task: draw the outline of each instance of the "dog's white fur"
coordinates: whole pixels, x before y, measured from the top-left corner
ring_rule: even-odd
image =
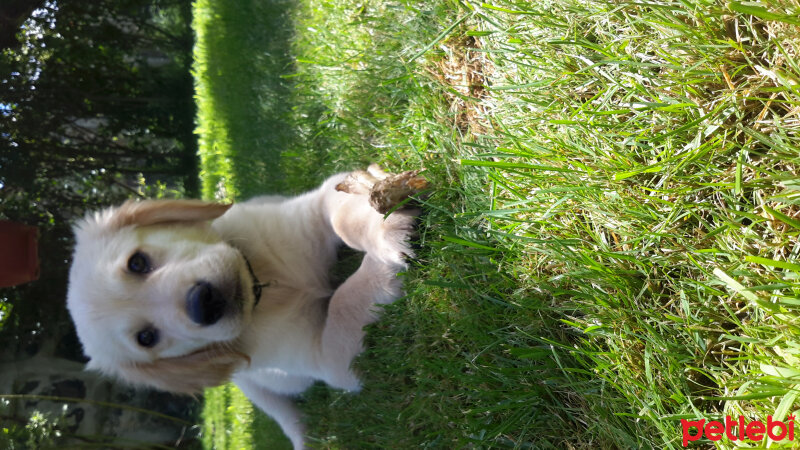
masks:
[[[181,200],[132,202],[91,215],[75,226],[76,242],[67,300],[79,337],[90,360],[89,367],[127,380],[175,392],[191,393],[232,380],[251,401],[276,420],[297,449],[304,446],[304,427],[290,397],[304,391],[317,379],[334,387],[358,392],[360,381],[350,368],[351,361],[362,349],[363,327],[377,318],[375,304],[390,303],[403,293],[398,273],[406,267],[405,259],[412,254],[407,242],[414,218],[413,212],[398,211],[385,218],[369,205],[367,195],[338,192],[335,188],[348,174],[339,174],[328,179],[316,190],[295,198],[263,197],[232,206]],[[210,325],[198,325],[187,315],[187,292],[201,280],[218,288],[227,302],[222,318]],[[366,253],[358,270],[334,291],[327,276],[341,243]],[[130,256],[139,251],[149,256],[153,270],[145,274],[132,273],[127,266]],[[158,331],[159,340],[151,349],[137,343],[137,333],[145,327]],[[246,258],[250,263],[258,280],[268,283],[256,304]]]

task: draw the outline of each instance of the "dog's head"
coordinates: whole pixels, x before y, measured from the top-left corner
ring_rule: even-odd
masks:
[[[69,280],[67,304],[86,354],[90,357],[89,367],[137,383],[143,383],[170,391],[190,393],[225,382],[237,365],[246,364],[248,357],[236,349],[237,338],[248,323],[255,298],[252,289],[254,281],[240,252],[223,241],[208,223],[225,213],[230,206],[189,200],[131,202],[87,216],[75,226],[76,245]]]

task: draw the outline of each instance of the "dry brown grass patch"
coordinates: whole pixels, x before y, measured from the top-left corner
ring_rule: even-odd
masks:
[[[443,42],[440,47],[444,53],[443,57],[434,63],[428,70],[436,79],[449,88],[446,92],[446,97],[450,104],[450,112],[453,119],[453,125],[459,129],[463,134],[483,134],[487,128],[486,107],[483,101],[488,97],[487,83],[492,67],[485,53],[481,50],[482,46],[479,40],[472,36],[463,35]]]

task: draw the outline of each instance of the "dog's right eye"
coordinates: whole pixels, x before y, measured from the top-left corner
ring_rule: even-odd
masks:
[[[136,338],[139,345],[143,347],[150,348],[154,346],[158,343],[159,337],[158,331],[156,329],[148,327],[138,332]]]
[[[144,274],[149,272],[152,270],[150,262],[148,256],[141,252],[135,252],[129,259],[127,264],[128,270],[133,273],[140,274]]]

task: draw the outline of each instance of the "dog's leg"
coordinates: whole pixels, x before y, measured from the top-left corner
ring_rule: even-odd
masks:
[[[392,265],[399,269],[406,266],[406,258],[414,255],[407,241],[414,231],[414,220],[419,211],[411,209],[397,210],[386,217],[377,211],[370,205],[368,195],[361,193],[347,193],[338,191],[334,188],[346,178],[349,174],[340,174],[326,181],[319,191],[327,218],[335,234],[350,247],[367,253],[383,263]]]
[[[279,424],[282,430],[292,443],[294,450],[305,449],[304,442],[305,427],[301,421],[301,417],[291,398],[286,396],[275,393],[256,382],[248,378],[240,377],[235,377],[234,382],[244,394],[245,396]]]
[[[336,245],[343,242],[351,248],[371,254],[381,262],[395,266],[399,270],[406,266],[405,260],[413,255],[407,240],[414,231],[414,223],[419,211],[405,208],[393,212],[387,216],[377,211],[378,206],[371,204],[370,197],[377,193],[381,199],[380,209],[391,208],[427,185],[423,178],[411,175],[417,172],[405,172],[401,174],[388,174],[373,165],[368,170],[337,174],[327,179],[318,189],[288,200],[280,206],[279,212],[293,218],[282,226],[291,227],[284,236],[297,236],[298,242],[291,244],[295,248],[313,248],[313,259],[318,261],[318,253],[334,254]]]
[[[367,252],[359,269],[344,282],[335,292],[330,301],[326,321],[321,337],[319,359],[324,381],[334,387],[352,391],[360,391],[360,382],[350,368],[351,360],[362,351],[363,327],[376,320],[378,310],[374,307],[374,303],[389,303],[402,295],[402,285],[393,268],[383,263]]]

